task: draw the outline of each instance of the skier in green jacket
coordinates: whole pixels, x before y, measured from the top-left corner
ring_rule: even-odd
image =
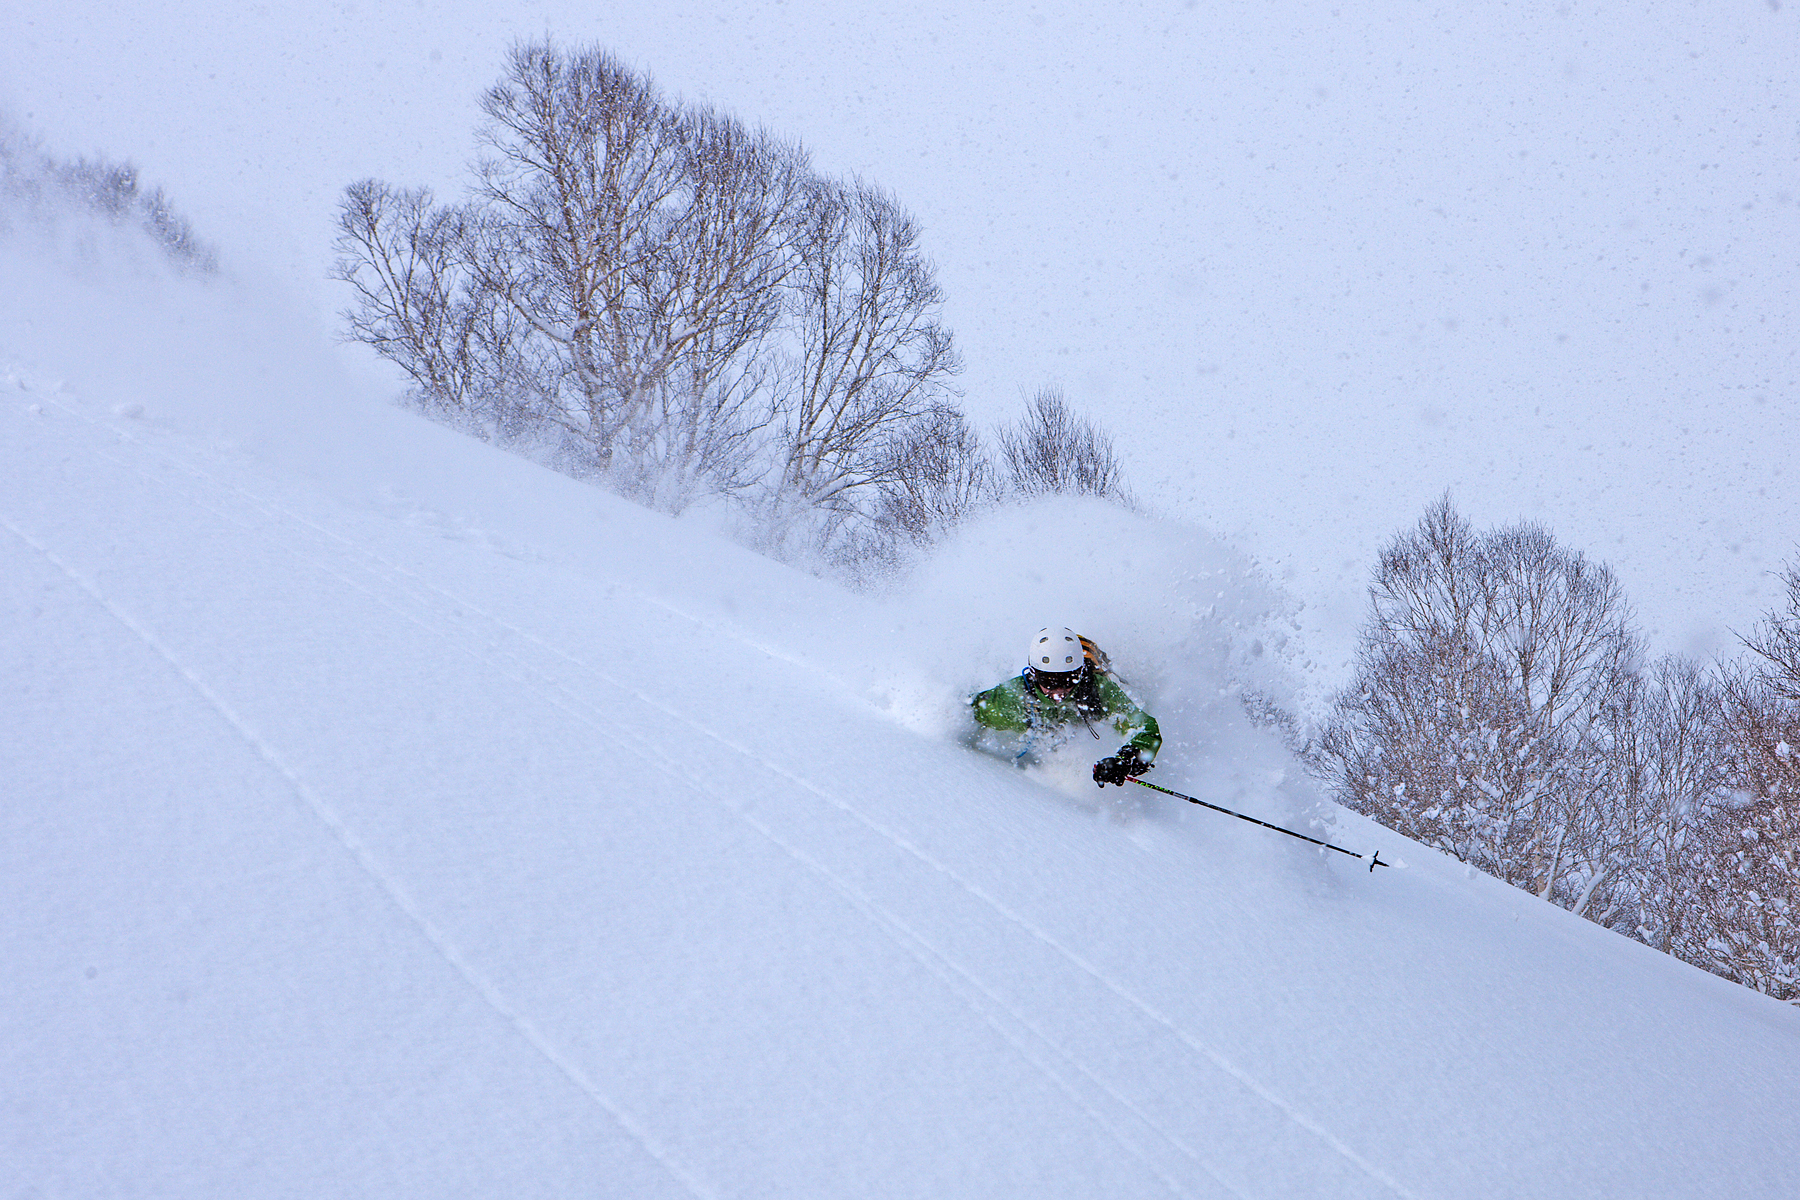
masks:
[[[1044,737],[1059,745],[1072,729],[1083,725],[1098,740],[1102,726],[1127,739],[1117,752],[1094,763],[1093,778],[1098,786],[1119,785],[1150,769],[1162,742],[1158,723],[1131,699],[1106,668],[1103,654],[1069,628],[1046,627],[1032,638],[1027,664],[1019,674],[971,698],[975,721],[988,729],[1025,734],[1018,757],[1022,758]]]

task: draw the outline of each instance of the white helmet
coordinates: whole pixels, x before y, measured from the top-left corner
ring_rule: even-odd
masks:
[[[1028,666],[1034,671],[1055,674],[1077,672],[1086,666],[1085,650],[1078,635],[1071,629],[1064,627],[1045,627],[1033,637],[1028,654]]]

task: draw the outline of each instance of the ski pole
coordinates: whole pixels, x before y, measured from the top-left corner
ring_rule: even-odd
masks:
[[[1200,806],[1245,820],[1255,824],[1349,856],[1360,860],[1366,856],[1332,844],[1190,796],[1148,782],[1140,778],[1132,777],[1130,781],[1145,787]],[[1388,866],[1392,865],[1381,861],[1377,849],[1368,868],[1371,873],[1376,866]]]

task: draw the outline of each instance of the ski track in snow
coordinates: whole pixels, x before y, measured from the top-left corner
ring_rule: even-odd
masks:
[[[1100,985],[1188,1051],[1229,1078],[1387,1192],[1406,1200],[1414,1194],[1326,1128],[1211,1045],[995,895],[904,835],[833,793],[702,722],[528,632],[355,541],[126,432],[51,400],[59,410],[98,429],[106,429],[184,473],[249,504],[265,516],[323,537],[365,561],[365,569],[387,589],[475,632],[468,619],[473,615],[514,643],[523,642],[659,712],[817,799],[945,879]],[[896,914],[689,770],[680,776],[826,884],[941,983],[1176,1196],[1192,1195],[1131,1139],[1118,1121],[1100,1112],[1064,1074],[1031,1047],[1036,1042],[1231,1194],[1250,1200],[1197,1150],[1108,1083],[990,986]],[[433,923],[334,810],[304,784],[279,754],[149,630],[103,596],[95,586],[11,522],[0,517],[14,533],[51,561],[165,660],[270,764],[461,977],[530,1044],[623,1127],[683,1187],[696,1196],[716,1194],[564,1054],[487,980]],[[625,738],[603,711],[489,639],[486,648],[511,658],[520,675],[320,559],[290,546],[288,551],[526,688],[647,764],[666,773],[670,765],[645,738]],[[776,650],[739,630],[700,618],[636,589],[618,585],[614,591],[814,675],[823,674],[841,689],[842,682],[795,656]],[[242,528],[252,526],[162,479],[91,446],[93,453]],[[417,593],[422,588],[450,605],[449,614]],[[1007,1029],[987,1004],[1005,1014],[1022,1033]]]
[[[682,1165],[638,1119],[611,1098],[468,960],[452,939],[426,915],[410,894],[332,806],[300,778],[281,753],[152,630],[104,594],[96,584],[1,512],[0,524],[58,570],[157,655],[285,782],[304,807],[318,820],[441,957],[489,1007],[571,1083],[608,1114],[691,1195],[710,1200],[719,1194]],[[98,456],[130,470],[214,514],[246,528],[251,527],[115,457],[96,450]],[[143,448],[209,482],[219,483],[187,463],[174,460],[136,438],[120,434]],[[380,602],[379,598],[328,565],[313,559],[312,564]],[[83,414],[56,404],[65,413],[97,425]],[[235,487],[239,494],[255,502],[255,498]],[[387,605],[399,616],[413,618]]]
[[[829,886],[932,975],[1144,1167],[1172,1194],[1189,1198],[1196,1194],[1153,1163],[1116,1120],[1098,1111],[1064,1075],[969,993],[971,988],[1001,1010],[1119,1106],[1190,1159],[1230,1194],[1249,1200],[1194,1149],[1089,1070],[1074,1055],[981,980],[948,958],[913,926],[778,833],[697,774],[683,768],[681,776],[693,790],[708,796]],[[97,587],[0,514],[0,521],[57,567],[159,655],[278,773],[449,964],[541,1053],[630,1132],[658,1162],[695,1195],[715,1195],[651,1136],[641,1123],[606,1095],[487,980],[431,921],[337,813],[297,776],[275,749],[148,629],[101,594]],[[644,738],[626,739],[599,709],[512,655],[514,671],[348,575],[316,556],[290,547],[288,553],[375,601],[382,607],[539,696],[618,747],[666,774],[670,765]],[[393,574],[375,576],[395,592],[406,594],[397,576],[408,578],[453,605],[548,650],[538,639],[339,534],[125,433],[58,404],[69,415],[118,434],[169,465],[221,490],[231,491],[270,518],[282,519],[330,539]],[[256,530],[237,515],[103,450],[92,450],[99,457],[242,529]],[[680,610],[636,589],[618,588],[641,601],[811,672],[810,665]],[[582,669],[719,741],[710,731],[601,672]],[[733,744],[732,748],[791,780],[787,773]]]

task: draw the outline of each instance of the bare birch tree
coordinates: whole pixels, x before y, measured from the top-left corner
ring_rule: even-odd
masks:
[[[552,348],[557,417],[622,489],[658,507],[677,511],[701,490],[740,490],[754,478],[752,436],[769,422],[769,357],[759,351],[781,317],[781,285],[792,266],[792,217],[808,183],[803,153],[721,114],[669,106],[648,80],[597,49],[566,54],[547,42],[514,48],[505,80],[483,98],[489,124],[478,193],[489,216],[469,246],[480,277]]]
[[[483,95],[483,149],[469,203],[435,207],[429,193],[367,181],[348,188],[341,206],[338,276],[355,287],[358,306],[346,315],[349,333],[409,372],[422,403],[440,416],[505,415],[558,432],[552,462],[576,475],[601,476],[628,496],[676,512],[702,495],[759,496],[782,544],[787,526],[804,525],[815,548],[853,554],[946,525],[984,494],[991,480],[978,440],[949,400],[958,357],[938,315],[942,296],[911,219],[878,188],[818,180],[800,149],[719,113],[664,101],[650,80],[597,48],[566,51],[547,41],[514,46],[501,81]]]
[[[624,448],[639,491],[656,506],[674,512],[698,490],[736,492],[752,484],[758,473],[754,439],[772,421],[776,375],[770,343],[783,313],[782,286],[797,261],[791,246],[795,214],[809,183],[802,152],[715,113],[696,113],[683,126],[687,152],[679,190],[651,246],[626,269],[638,310],[631,356],[645,366],[633,376],[640,398],[623,431]]]
[[[997,499],[998,487],[993,467],[978,435],[960,411],[947,405],[940,406],[896,433],[887,450],[894,462],[881,489],[881,501],[876,515],[879,524],[921,546],[927,545]]]
[[[420,406],[437,413],[474,415],[482,395],[491,392],[489,378],[509,347],[483,344],[482,329],[494,306],[475,282],[462,257],[467,210],[435,207],[428,189],[397,189],[375,180],[363,180],[347,188],[339,213],[336,261],[332,275],[353,287],[359,305],[342,313],[350,338],[365,342],[412,377]]]
[[[1485,597],[1481,540],[1445,499],[1429,509],[1415,530],[1396,539],[1381,555],[1371,590],[1371,616],[1364,628],[1355,685],[1337,699],[1334,714],[1320,741],[1321,761],[1344,803],[1413,838],[1442,849],[1504,878],[1516,848],[1507,798],[1530,798],[1530,781],[1541,772],[1540,751],[1528,734],[1523,699],[1504,685],[1504,667],[1482,631]]]
[[[1561,546],[1544,528],[1524,523],[1489,534],[1484,558],[1494,602],[1484,608],[1484,637],[1495,645],[1506,670],[1506,684],[1523,699],[1525,736],[1542,752],[1537,758],[1541,773],[1500,801],[1520,827],[1529,850],[1529,887],[1542,898],[1552,899],[1559,888],[1596,868],[1579,833],[1595,820],[1594,810],[1605,802],[1609,774],[1607,709],[1638,665],[1640,650],[1623,592],[1609,569]]]
[[[860,505],[876,502],[881,486],[895,481],[903,460],[891,452],[893,441],[915,422],[930,420],[949,397],[949,380],[960,368],[950,332],[937,319],[942,298],[933,267],[919,248],[917,227],[890,196],[868,184],[819,183],[800,219],[796,244],[797,260],[789,288],[795,344],[786,369],[779,411],[780,496],[845,520],[861,513]]]
[[[646,360],[642,352],[643,306],[632,288],[631,267],[657,250],[687,159],[680,120],[661,100],[652,83],[598,49],[567,54],[547,41],[513,47],[504,79],[483,96],[485,156],[477,168],[477,193],[485,219],[471,226],[465,256],[483,284],[550,346],[553,367],[543,391],[555,401],[547,415],[586,443],[598,465],[609,466],[614,440],[635,414],[665,363]]]

